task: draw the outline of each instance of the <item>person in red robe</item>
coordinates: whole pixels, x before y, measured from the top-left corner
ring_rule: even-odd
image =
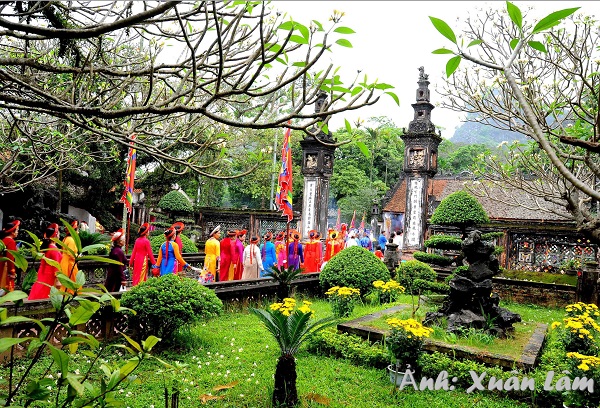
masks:
[[[16,239],[19,232],[20,222],[19,220],[15,220],[8,223],[0,232],[0,236],[5,247],[4,253],[0,257],[4,257],[7,259],[0,262],[0,291],[10,292],[14,290],[16,277],[17,277],[17,269],[14,260],[14,256],[7,251],[10,250],[17,251]]]
[[[232,261],[232,245],[235,243],[236,233],[235,231],[229,230],[226,237],[220,241],[220,262],[219,277],[219,281],[225,281],[234,279],[232,274],[231,278],[229,273]]]
[[[237,233],[237,238],[235,242],[234,247],[232,253],[232,262],[234,270],[234,280],[239,280],[242,278],[243,268],[243,262],[244,242],[246,238],[247,230],[238,230]]]
[[[146,281],[148,277],[148,272],[152,265],[157,264],[153,254],[150,242],[147,237],[150,227],[148,223],[144,223],[138,230],[138,237],[135,242],[133,250],[130,257],[129,264],[130,269],[132,269],[132,286],[135,286],[142,282]]]
[[[183,248],[182,241],[180,236],[181,232],[185,229],[185,225],[181,222],[176,222],[170,227],[175,230],[176,234],[174,241],[178,245],[180,253],[181,254],[183,254]],[[183,271],[184,267],[179,261],[176,261],[175,273],[177,274],[182,271]]]
[[[59,239],[59,228],[58,224],[54,223],[49,225],[44,233],[41,248],[43,255],[38,271],[37,278],[31,289],[28,300],[46,299],[49,298],[51,286],[58,285],[57,278],[58,268],[49,264],[46,260],[52,260],[59,264],[61,263],[62,257],[62,252],[58,249],[56,245],[52,240],[54,238]]]

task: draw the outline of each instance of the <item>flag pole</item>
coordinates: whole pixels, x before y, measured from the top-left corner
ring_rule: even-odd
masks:
[[[286,265],[289,269],[289,244],[290,246],[289,235],[290,226],[289,217],[288,220],[286,230],[286,246],[285,244],[286,251],[285,255]]]

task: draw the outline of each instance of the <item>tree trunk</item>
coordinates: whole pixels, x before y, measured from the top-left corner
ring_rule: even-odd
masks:
[[[283,408],[294,407],[299,403],[296,385],[296,380],[297,376],[295,360],[294,356],[284,354],[279,357],[276,368],[275,375],[275,381],[272,402],[274,407]]]

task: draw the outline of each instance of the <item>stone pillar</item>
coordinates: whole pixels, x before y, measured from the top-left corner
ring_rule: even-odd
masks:
[[[431,111],[435,108],[429,101],[430,94],[428,76],[424,72],[424,68],[420,67],[416,103],[412,105],[414,112],[414,120],[409,123],[408,131],[405,131],[401,137],[405,143],[404,168],[406,183],[406,202],[404,218],[404,232],[403,253],[410,254],[417,250],[422,250],[423,246],[426,224],[429,180],[437,173],[437,150],[442,138],[440,134],[436,134],[435,126],[431,121]]]
[[[301,234],[303,238],[307,238],[310,230],[317,230],[323,237],[327,236],[327,220],[329,189],[329,182],[333,169],[335,146],[331,146],[334,142],[332,134],[319,131],[316,135],[310,134],[306,135],[300,143],[303,152],[302,173],[304,177],[304,192],[302,210],[302,229]],[[328,94],[322,93],[317,99],[315,112],[319,113]],[[313,134],[317,129],[309,129]]]

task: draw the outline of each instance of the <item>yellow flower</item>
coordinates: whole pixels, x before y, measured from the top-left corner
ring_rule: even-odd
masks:
[[[551,329],[556,329],[559,325],[560,327],[561,323],[556,321],[551,324]]]

